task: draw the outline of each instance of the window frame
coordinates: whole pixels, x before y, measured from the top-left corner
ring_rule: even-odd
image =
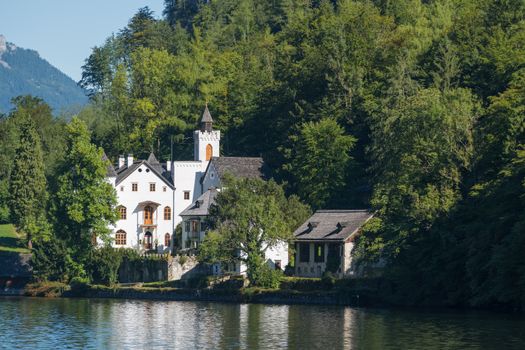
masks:
[[[163,208],[165,209],[164,210],[163,214],[164,220],[171,220],[172,214],[172,212],[171,207],[167,206]]]
[[[132,192],[138,192],[138,183],[132,183]]]
[[[127,208],[124,206],[119,206],[119,220],[126,220],[127,218]]]
[[[118,230],[115,234],[115,245],[117,245],[122,246],[127,244],[127,233],[123,230]]]
[[[192,191],[187,190],[185,191],[183,191],[184,200],[190,200],[190,192]]]
[[[156,183],[149,183],[149,191],[152,192],[156,192]]]

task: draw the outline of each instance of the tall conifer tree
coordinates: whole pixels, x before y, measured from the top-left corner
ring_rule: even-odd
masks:
[[[38,226],[44,222],[44,213],[47,197],[42,148],[41,141],[36,129],[35,124],[31,117],[24,113],[20,113],[18,122],[20,133],[19,141],[14,156],[14,163],[10,178],[10,200],[11,218],[19,230],[27,234],[30,246],[33,235],[38,232]]]

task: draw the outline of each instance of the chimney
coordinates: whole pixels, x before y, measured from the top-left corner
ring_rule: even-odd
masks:
[[[133,163],[133,156],[132,154],[128,154],[127,161],[127,166],[130,167]]]
[[[125,163],[125,159],[124,155],[119,155],[118,162],[118,168],[119,168],[123,167]]]

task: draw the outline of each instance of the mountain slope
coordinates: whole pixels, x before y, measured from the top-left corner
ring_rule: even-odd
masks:
[[[11,107],[10,100],[14,97],[28,94],[42,98],[57,112],[66,107],[83,105],[88,101],[84,91],[73,80],[39,56],[38,52],[33,50],[18,48],[13,44],[6,41],[4,36],[0,35],[0,113],[4,112],[8,112]]]

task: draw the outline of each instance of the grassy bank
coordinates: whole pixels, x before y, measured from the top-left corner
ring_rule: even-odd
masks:
[[[4,252],[21,253],[30,253],[29,249],[27,249],[25,239],[21,235],[17,233],[13,225],[9,224],[0,224],[0,253]]]
[[[375,281],[340,280],[333,283],[317,279],[293,278],[285,278],[279,289],[272,289],[253,287],[239,287],[238,280],[215,284],[211,287],[203,287],[203,282],[191,281],[185,284],[180,281],[173,281],[126,285],[104,286],[105,285],[74,284],[70,286],[55,282],[37,283],[28,285],[26,289],[26,295],[33,296],[56,297],[62,296],[67,297],[105,298],[182,301],[202,301],[248,303],[289,304],[312,304],[335,305],[364,306],[381,305],[385,304],[379,296]]]

